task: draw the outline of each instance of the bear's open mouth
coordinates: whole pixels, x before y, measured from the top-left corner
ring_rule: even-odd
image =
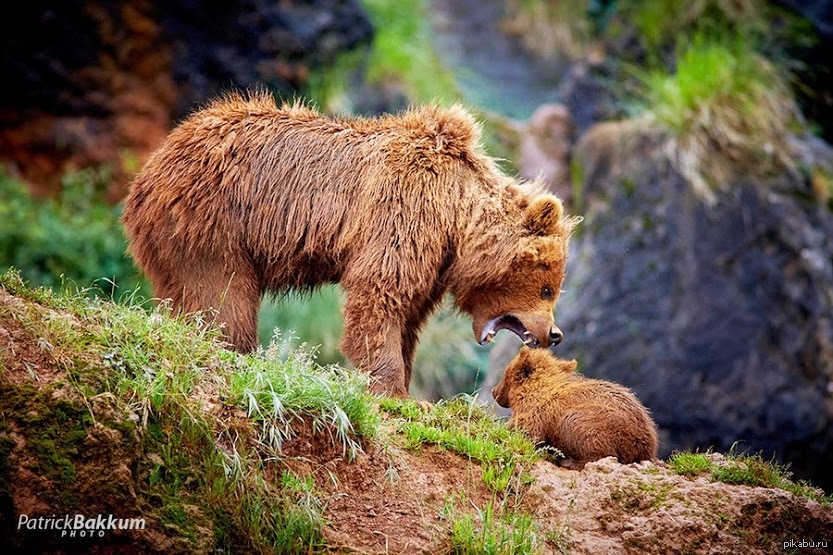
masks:
[[[507,329],[513,332],[522,340],[525,345],[532,347],[539,347],[539,340],[530,332],[525,327],[521,321],[516,317],[510,314],[506,314],[490,320],[486,323],[481,333],[479,344],[483,345],[488,342],[492,342],[496,333],[503,329]]]

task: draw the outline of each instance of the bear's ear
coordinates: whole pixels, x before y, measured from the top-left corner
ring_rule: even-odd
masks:
[[[562,227],[563,209],[562,202],[556,196],[545,194],[534,199],[526,209],[524,225],[530,234],[538,236],[549,236],[558,234]]]

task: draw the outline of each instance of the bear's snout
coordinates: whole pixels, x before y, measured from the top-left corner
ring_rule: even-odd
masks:
[[[550,329],[548,334],[549,346],[553,346],[557,345],[561,343],[564,337],[563,332],[556,325],[552,325]]]

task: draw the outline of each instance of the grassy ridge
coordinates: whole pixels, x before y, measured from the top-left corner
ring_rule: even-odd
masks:
[[[0,321],[6,326],[20,326],[33,347],[46,353],[58,371],[66,374],[39,393],[33,384],[21,389],[0,380],[0,452],[6,452],[8,431],[21,429],[44,470],[72,507],[84,502],[82,493],[74,490],[83,442],[95,425],[106,425],[137,445],[141,495],[152,508],[148,514],[175,536],[197,541],[201,529],[214,529],[214,545],[235,551],[253,549],[276,553],[304,552],[321,548],[324,507],[310,477],[295,475],[281,465],[283,443],[294,435],[298,422],[339,446],[348,461],[369,442],[398,443],[412,449],[429,442],[458,453],[484,466],[484,481],[495,493],[497,505],[491,511],[507,530],[528,521],[515,514],[516,502],[529,481],[526,470],[541,454],[518,432],[511,432],[470,398],[453,399],[426,411],[410,400],[381,400],[368,393],[368,375],[336,366],[320,366],[309,353],[278,340],[250,356],[224,350],[210,315],[173,316],[165,305],[148,308],[139,303],[117,304],[79,290],[57,293],[47,288],[30,288],[14,269],[0,276],[0,289],[22,302],[0,303]],[[54,407],[54,391],[67,388],[73,393]],[[34,384],[50,368],[42,366],[31,369]],[[0,355],[0,375],[15,361]],[[476,523],[467,521],[457,525],[457,536]],[[101,398],[108,399],[108,411],[98,410]],[[473,529],[480,535],[489,521]]]
[[[364,374],[317,365],[308,354],[298,350],[284,356],[278,344],[250,357],[226,351],[217,340],[219,331],[206,318],[171,317],[164,306],[147,311],[143,307],[119,305],[93,298],[81,291],[69,295],[26,287],[16,271],[0,276],[0,288],[27,301],[23,306],[0,306],[0,318],[14,320],[67,374],[69,384],[81,400],[59,410],[70,416],[61,419],[66,429],[56,436],[49,426],[28,426],[25,420],[31,397],[13,388],[2,391],[2,407],[20,408],[3,412],[3,421],[29,431],[28,445],[41,445],[45,463],[63,475],[59,481],[70,492],[78,452],[71,439],[89,434],[89,399],[108,393],[116,398],[120,413],[133,416],[113,425],[122,428],[139,425],[142,458],[138,465],[148,471],[145,495],[152,499],[157,519],[187,538],[202,521],[185,513],[187,505],[204,508],[208,513],[201,520],[213,521],[217,544],[282,553],[296,552],[321,544],[321,511],[309,480],[284,473],[277,483],[269,478],[283,441],[292,436],[296,423],[302,419],[335,439],[348,459],[361,449],[361,442],[377,435],[380,418]],[[44,416],[55,413],[42,407]]]

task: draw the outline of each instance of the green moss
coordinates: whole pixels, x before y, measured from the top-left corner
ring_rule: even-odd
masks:
[[[0,413],[0,513],[12,515],[13,513],[12,492],[11,487],[12,483],[10,457],[17,444],[10,434],[11,428],[2,413]]]
[[[158,514],[160,523],[167,527],[172,528],[176,534],[187,538],[193,541],[197,539],[197,534],[193,516],[186,514],[184,507],[181,502],[174,502],[173,504],[167,505],[160,510]]]
[[[40,391],[27,383],[16,389],[6,389],[0,392],[0,404],[7,410],[6,417],[14,421],[18,430],[25,438],[28,452],[36,457],[35,468],[40,474],[58,482],[62,489],[70,486],[76,478],[75,461],[79,456],[81,446],[93,421],[88,409],[82,402],[73,402],[66,399],[53,399],[52,394],[58,388],[48,388]]]
[[[659,508],[667,501],[669,492],[673,489],[673,484],[655,484],[641,481],[636,484],[638,489],[652,497],[651,506],[653,508]]]

